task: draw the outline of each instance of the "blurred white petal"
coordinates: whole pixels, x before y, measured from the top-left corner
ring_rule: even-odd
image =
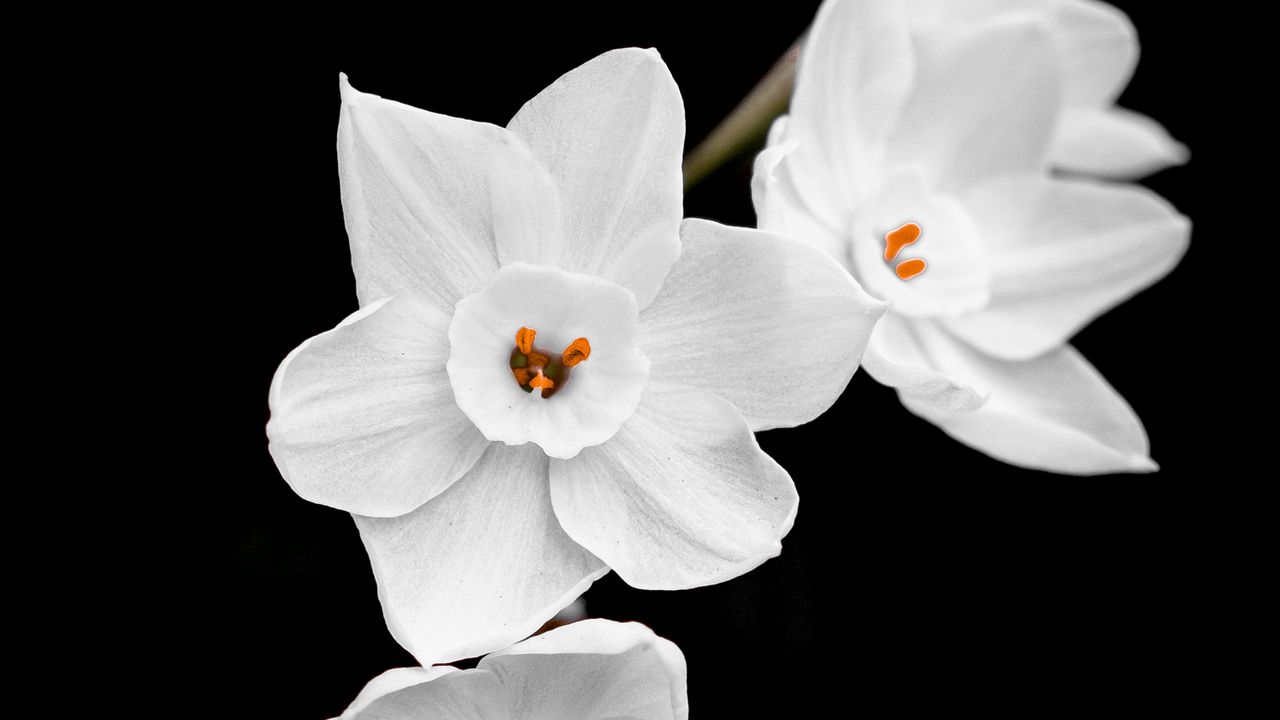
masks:
[[[987,353],[1009,359],[1028,359],[1061,345],[1094,318],[1162,278],[1176,265],[1188,247],[1191,223],[1155,193],[1136,185],[1114,185],[1085,180],[1027,177],[1005,179],[979,187],[965,198],[990,256],[993,280],[991,301],[986,309],[941,321],[945,326]]]
[[[936,32],[916,39],[917,67],[915,88],[903,109],[889,143],[887,165],[923,165],[937,190],[951,192],[1002,174],[1043,170],[1063,99],[1061,66],[1050,33],[1042,23],[1015,18],[951,32]],[[793,110],[791,124],[798,125],[797,113]]]
[[[1051,154],[1054,166],[1067,171],[1116,179],[1139,178],[1168,167],[1183,164],[1189,159],[1189,152],[1185,145],[1172,138],[1164,128],[1150,117],[1121,108],[1072,110],[1064,114]]]
[[[826,221],[844,229],[847,205],[869,191],[883,155],[883,140],[893,129],[912,86],[913,58],[906,20],[900,5],[892,0],[836,0],[823,3],[799,59],[795,92],[791,102],[791,120],[785,138],[800,138],[794,153],[795,180],[800,191]]]

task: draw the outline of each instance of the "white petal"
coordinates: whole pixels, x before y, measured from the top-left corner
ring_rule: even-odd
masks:
[[[651,381],[636,413],[609,443],[585,450],[572,461],[551,461],[552,501],[561,524],[569,535],[596,554],[632,586],[647,589],[680,589],[722,582],[749,571],[781,551],[780,539],[790,531],[798,505],[798,496],[787,472],[760,450],[745,421],[733,406],[715,395],[687,387]]]
[[[982,310],[942,321],[947,327],[987,353],[1010,359],[1029,358],[1061,345],[1088,322],[1166,275],[1177,263],[1189,245],[1190,222],[1155,193],[1136,185],[1114,185],[1085,180],[1026,177],[990,182],[965,198],[988,250],[993,278],[991,303]]]
[[[471,468],[489,443],[458,408],[444,367],[449,354],[448,317],[411,292],[365,306],[334,329],[304,342],[288,356],[277,371],[270,390],[271,419],[267,427],[270,450],[283,476],[298,494],[311,501],[366,515],[393,516],[408,512],[444,490]]]
[[[431,681],[457,669],[449,666],[438,666],[429,668],[417,667],[396,668],[386,671],[370,680],[344,712],[337,720],[354,720],[366,708],[377,699],[405,688]]]
[[[513,717],[581,719],[630,718],[637,720],[682,720],[688,717],[685,659],[674,643],[658,637],[644,625],[595,619],[560,627],[484,657],[478,668],[498,674],[513,700]]]
[[[849,241],[846,235],[847,228],[833,228],[827,225],[804,198],[797,187],[791,156],[798,145],[798,140],[780,140],[785,131],[788,117],[784,115],[776,120],[770,130],[770,145],[755,158],[751,187],[753,204],[757,215],[757,227],[764,230],[782,233],[825,252],[846,268],[850,266]]]
[[[1062,99],[1060,62],[1051,35],[1040,21],[1012,18],[978,26],[921,35],[917,40],[917,70],[915,87],[900,116],[888,152],[888,165],[918,164],[927,169],[934,184],[941,191],[954,191],[999,174],[1043,170]]]
[[[651,365],[637,347],[637,313],[633,295],[622,287],[596,277],[569,273],[558,269],[517,263],[503,267],[484,291],[459,301],[449,331],[451,352],[447,367],[458,405],[488,439],[516,445],[534,441],[551,457],[571,458],[584,447],[606,442],[636,409]],[[543,398],[540,391],[527,392],[515,381],[509,364],[516,336],[522,326],[536,330],[535,346],[557,354],[578,337],[586,338],[591,346],[590,357],[571,370],[570,378],[551,397]]]
[[[925,170],[917,166],[900,166],[890,172],[879,189],[856,215],[850,230],[851,244],[851,262],[855,276],[874,297],[894,303],[892,311],[914,317],[961,314],[986,305],[989,298],[989,274],[986,257],[970,217],[961,203],[954,196],[938,192],[927,184]],[[891,261],[885,261],[885,235],[909,221],[921,226],[922,234],[915,243],[906,247]],[[925,258],[927,266],[923,273],[904,281],[896,274],[895,267],[909,258]]]
[[[935,344],[934,339],[940,332],[932,322],[913,320],[890,310],[876,325],[862,360],[862,366],[877,382],[898,389],[900,397],[910,398],[923,405],[946,411],[965,411],[979,407],[984,400],[982,393],[966,383],[950,377],[937,369],[932,359],[931,346]]]
[[[1104,107],[1114,102],[1129,82],[1137,65],[1139,52],[1136,32],[1128,17],[1119,9],[1106,3],[1083,0],[1063,0],[1052,5],[1052,28],[1059,43],[1063,57],[1065,102],[1068,107]]]
[[[416,291],[441,310],[449,310],[458,299],[480,289],[498,266],[494,227],[543,227],[530,235],[553,235],[557,197],[547,172],[517,137],[501,127],[431,113],[353,90],[343,74],[341,81],[342,106],[338,134],[338,155],[343,207],[361,305],[406,290]],[[521,197],[521,202],[505,202],[510,197]]]
[[[354,516],[377,579],[384,614],[392,635],[424,665],[478,655],[506,646],[529,635],[609,569],[562,532],[550,504],[546,456],[533,446],[513,448],[493,443],[471,472],[442,494],[409,515],[388,519]]]
[[[337,720],[420,720],[427,717],[433,720],[489,720],[507,717],[511,703],[498,677],[491,673],[475,670],[459,671],[451,667],[401,668],[388,671],[370,681],[350,707]]]
[[[850,222],[846,214],[871,187],[882,162],[882,142],[894,126],[912,85],[913,59],[907,23],[900,6],[891,0],[830,0],[822,5],[800,57],[786,138],[797,140],[793,170],[801,196],[816,208],[826,223],[842,229]]]
[[[706,220],[686,220],[682,227],[683,252],[657,299],[641,313],[638,342],[652,361],[650,377],[710,391],[734,403],[754,430],[803,424],[821,414],[838,398],[856,369],[872,327],[886,307],[868,296],[836,262],[817,250],[773,233],[724,226]]]
[[[1121,108],[1111,108],[1106,110],[1092,109],[1071,110],[1064,115],[1051,152],[1052,163],[1061,170],[1118,179],[1139,178],[1170,166],[1184,164],[1190,157],[1186,146],[1174,139],[1159,123],[1144,115]]]
[[[1127,17],[1114,6],[1090,0],[908,0],[906,14],[914,31],[921,34],[972,29],[985,24],[1022,19],[1040,20],[1052,33],[1063,62],[1065,101],[1068,106],[1100,106],[1112,103],[1128,82],[1136,65],[1138,52],[1135,32]]]
[[[507,243],[500,239],[498,251],[503,264],[523,261],[601,276],[634,291],[639,307],[645,307],[655,294],[679,253],[678,224],[682,216],[681,162],[685,130],[682,97],[666,66],[655,51],[632,49],[609,51],[563,76],[523,106],[507,127],[523,139],[550,171],[563,199],[564,237]]]
[[[1148,440],[1138,417],[1116,391],[1069,345],[1027,361],[1006,361],[988,357],[939,331],[931,335],[930,358],[940,372],[989,395],[981,407],[971,411],[949,412],[902,394],[905,407],[939,426],[952,437],[1002,461],[1029,468],[1070,474],[1087,475],[1118,472],[1145,472],[1157,469],[1148,456]]]

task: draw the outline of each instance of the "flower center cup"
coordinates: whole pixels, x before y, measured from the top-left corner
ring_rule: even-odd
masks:
[[[511,354],[510,367],[517,384],[528,393],[538,389],[543,399],[548,399],[565,386],[568,381],[572,368],[590,356],[590,345],[586,338],[577,338],[559,354],[550,353],[533,345],[536,331],[524,326],[516,334],[516,344]]]
[[[457,405],[488,439],[514,445],[535,442],[550,456],[565,459],[575,456],[581,449],[608,441],[634,412],[648,378],[650,363],[636,345],[638,310],[632,292],[600,278],[520,262],[500,268],[486,288],[458,301],[449,330],[450,354],[447,369]]]

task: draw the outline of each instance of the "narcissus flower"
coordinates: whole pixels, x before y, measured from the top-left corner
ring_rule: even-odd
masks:
[[[1165,201],[1143,187],[1051,174],[1051,168],[1124,176],[1182,160],[1186,153],[1150,120],[1110,106],[1128,80],[1137,56],[1133,30],[1122,15],[1106,5],[1069,0],[965,3],[879,0],[830,0],[822,6],[801,56],[790,114],[775,122],[767,149],[757,158],[753,194],[761,228],[780,231],[819,247],[844,263],[872,296],[893,302],[867,348],[863,365],[876,380],[896,388],[904,405],[961,441],[1011,464],[1081,474],[1153,470],[1146,434],[1132,409],[1066,341],[1083,325],[1171,271],[1187,247],[1191,224]]]
[[[354,90],[343,77],[338,146],[343,202],[361,309],[334,329],[306,341],[283,361],[271,388],[270,449],[284,478],[304,498],[353,512],[372,563],[389,629],[424,665],[482,654],[527,636],[611,568],[634,587],[678,590],[737,577],[778,553],[797,511],[797,495],[789,475],[757,447],[752,431],[804,423],[824,411],[847,385],[883,305],[867,296],[837,263],[814,249],[771,233],[682,218],[683,103],[668,70],[655,51],[612,51],[565,75],[523,107],[506,128],[433,114]]]
[[[469,720],[516,718],[570,720],[608,720],[628,717],[637,720],[683,720],[688,717],[685,660],[678,647],[641,625],[600,620],[585,620],[544,633],[484,657],[475,669],[461,670],[448,666],[392,669],[371,680],[338,720],[415,720],[422,718]]]

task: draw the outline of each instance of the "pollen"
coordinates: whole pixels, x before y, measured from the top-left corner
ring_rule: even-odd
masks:
[[[569,380],[570,370],[589,358],[591,351],[587,338],[577,338],[559,354],[553,354],[535,346],[536,330],[522,326],[516,334],[509,365],[516,383],[527,392],[540,389],[540,396],[545,399],[560,391]]]
[[[917,223],[909,222],[885,234],[885,249],[884,258],[886,262],[892,261],[905,246],[915,243],[921,235],[922,229]]]
[[[586,338],[578,338],[571,343],[562,353],[562,362],[567,367],[574,367],[589,357],[591,350],[590,345]]]

